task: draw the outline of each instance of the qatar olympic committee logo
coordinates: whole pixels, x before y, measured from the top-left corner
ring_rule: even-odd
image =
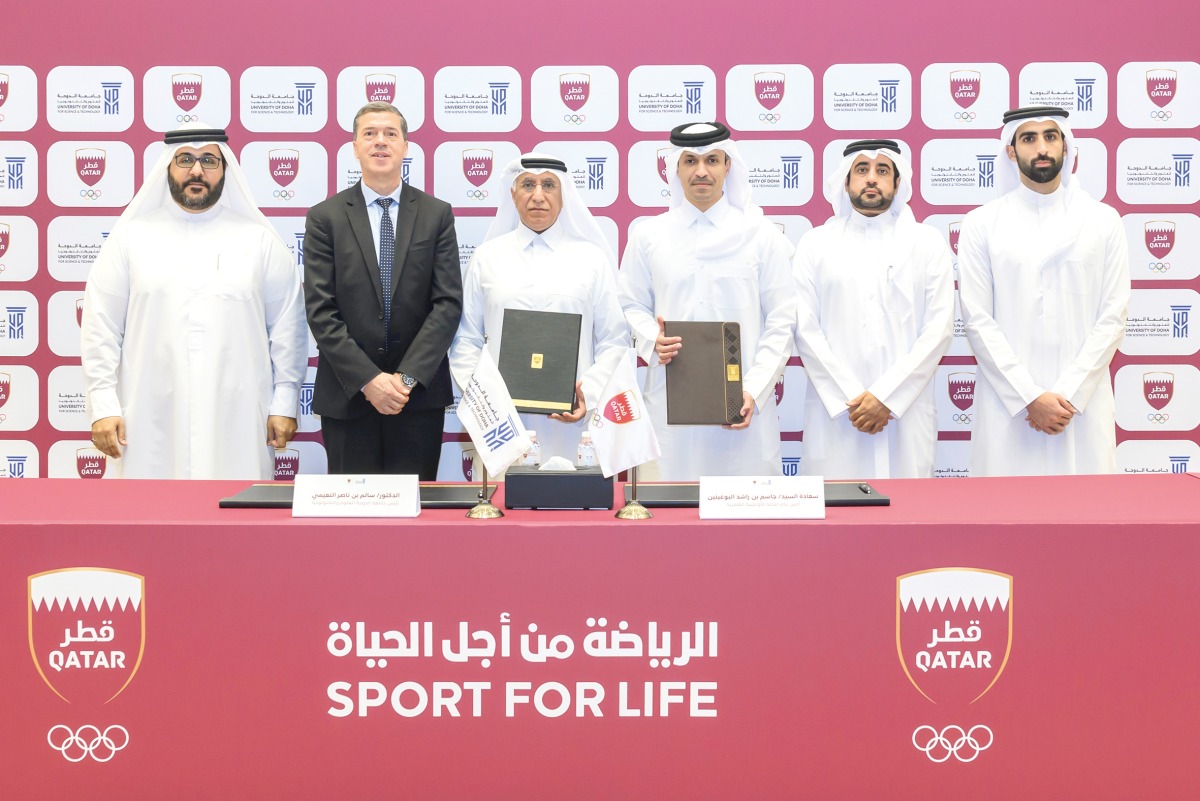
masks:
[[[997,683],[1008,661],[1011,649],[1013,622],[1013,576],[978,568],[938,568],[905,574],[896,579],[896,646],[902,669],[915,689],[928,700],[943,707],[965,707],[980,699]],[[972,761],[993,744],[993,733],[985,724],[916,727],[912,734],[912,745],[933,762]]]
[[[1171,269],[1171,264],[1162,262],[1175,246],[1175,224],[1165,219],[1152,219],[1144,226],[1146,248],[1157,261],[1151,264],[1151,269],[1160,272],[1165,272]]]
[[[494,154],[492,150],[483,148],[474,148],[462,150],[462,168],[464,176],[476,189],[467,191],[468,199],[483,200],[488,196],[488,192],[480,188],[491,178],[493,168]]]
[[[191,112],[201,100],[203,84],[203,76],[195,73],[179,73],[171,76],[173,99],[176,105],[184,112]],[[183,122],[194,121],[189,115],[188,119],[180,120]]]
[[[565,106],[573,112],[577,112],[589,101],[591,76],[586,73],[565,73],[559,75],[559,86],[560,98]]]
[[[948,395],[952,403],[959,411],[953,415],[954,422],[966,425],[971,424],[972,418],[967,412],[973,404],[975,391],[976,377],[974,373],[968,372],[956,372],[948,375]]]
[[[957,260],[959,252],[959,243],[961,228],[961,221],[953,221],[948,224],[948,241],[952,252]]]
[[[981,88],[981,73],[973,70],[953,70],[949,76],[951,97],[958,106],[963,109],[968,109],[977,101]]]
[[[0,73],[0,107],[3,107],[9,96],[10,92],[10,76],[5,73]],[[3,117],[0,117],[0,121],[2,121]]]
[[[89,187],[93,187],[104,177],[106,165],[106,151],[98,148],[84,148],[75,150],[75,162],[77,175],[81,181]]]
[[[102,479],[105,475],[107,464],[107,456],[101,451],[94,447],[85,447],[76,449],[76,467],[77,475],[82,479]]]
[[[0,223],[0,258],[2,258],[6,253],[10,245],[11,237],[11,228],[9,224],[5,223]]]
[[[143,659],[145,636],[145,581],[142,575],[110,568],[76,567],[48,571],[29,576],[27,584],[28,641],[36,671],[53,693],[79,710],[103,706],[114,700],[131,683]],[[71,763],[89,758],[104,763],[129,743],[129,732],[121,725],[71,727],[57,723],[47,733],[47,744]]]
[[[1164,108],[1171,103],[1176,94],[1178,85],[1178,73],[1175,69],[1154,69],[1146,71],[1146,89],[1149,99],[1160,109]]]
[[[0,372],[0,408],[3,408],[10,399],[12,392],[12,383],[11,374]],[[0,415],[0,422],[4,421],[4,416]]]
[[[775,124],[781,121],[783,115],[775,111],[784,98],[786,89],[786,74],[776,71],[754,73],[754,87],[756,100],[765,111],[757,116],[760,121]]]
[[[53,570],[30,576],[28,580],[28,631],[31,653],[38,673],[51,690],[68,703],[90,705],[108,704],[132,682],[143,658],[145,627],[144,576],[120,570],[88,567]]]
[[[274,457],[274,481],[293,481],[299,472],[300,460],[298,451],[284,448],[276,450]]]
[[[393,103],[396,95],[397,79],[394,74],[380,73],[374,73],[365,75],[365,94],[367,103],[376,102]]]
[[[300,152],[295,149],[281,148],[268,151],[268,166],[271,177],[279,188],[272,191],[272,197],[285,200],[289,200],[296,196],[296,191],[288,188],[298,176],[300,165]]]

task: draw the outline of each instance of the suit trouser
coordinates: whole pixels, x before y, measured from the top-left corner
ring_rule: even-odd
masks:
[[[395,415],[383,415],[372,409],[362,418],[344,420],[322,416],[322,432],[328,459],[328,473],[333,474],[417,474],[422,481],[436,481],[440,458],[445,412],[442,407],[429,410],[403,411]]]

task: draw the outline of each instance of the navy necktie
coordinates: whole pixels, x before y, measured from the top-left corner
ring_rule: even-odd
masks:
[[[389,346],[392,297],[392,291],[391,287],[395,245],[395,234],[389,211],[393,198],[381,197],[376,201],[382,209],[382,217],[380,225],[379,254],[380,279],[383,298],[385,337],[385,349]]]

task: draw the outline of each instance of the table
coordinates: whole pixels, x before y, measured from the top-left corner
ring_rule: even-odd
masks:
[[[469,521],[457,510],[428,511],[413,521],[292,520],[283,510],[220,510],[215,504],[245,483],[55,480],[4,481],[0,512],[0,678],[5,689],[0,775],[8,798],[665,799],[1196,798],[1200,785],[1194,752],[1200,710],[1196,634],[1200,616],[1200,480],[1189,475],[877,481],[892,507],[829,509],[826,521],[700,522],[694,510],[656,510],[653,521],[617,521],[607,512],[510,512],[500,521]],[[932,614],[898,606],[900,577],[906,586],[989,587],[1008,597],[1004,607]],[[117,586],[138,608],[31,609],[32,575],[41,595],[82,598]],[[919,669],[914,649],[968,666]]]

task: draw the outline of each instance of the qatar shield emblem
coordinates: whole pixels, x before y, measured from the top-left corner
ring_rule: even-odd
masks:
[[[268,152],[270,173],[274,181],[281,187],[286,187],[292,183],[298,175],[300,155],[299,151],[295,149],[273,149]]]
[[[948,224],[948,239],[950,247],[955,257],[958,257],[959,247],[959,242],[961,227],[961,221],[955,221]]]
[[[1164,409],[1170,402],[1173,396],[1174,375],[1170,372],[1157,371],[1143,373],[1143,391],[1144,397],[1148,404],[1157,411]]]
[[[397,80],[395,74],[377,73],[365,75],[365,91],[367,102],[376,102],[393,103],[395,98]]]
[[[203,78],[200,74],[190,73],[180,73],[172,75],[172,86],[173,100],[180,109],[185,112],[191,112],[198,104],[202,95]]]
[[[1147,249],[1155,258],[1164,258],[1170,253],[1175,243],[1176,226],[1174,222],[1157,220],[1144,223],[1144,242]]]
[[[38,673],[54,693],[69,703],[104,704],[114,699],[130,684],[140,665],[144,650],[145,626],[144,576],[123,571],[104,568],[67,568],[32,575],[28,580],[28,631],[31,653]]]
[[[475,187],[480,187],[490,178],[493,166],[493,151],[489,149],[476,148],[462,151],[462,161],[464,177]]]
[[[1146,77],[1146,84],[1148,97],[1154,104],[1160,108],[1164,107],[1172,101],[1177,91],[1178,74],[1176,70],[1168,69],[1147,70]]]
[[[768,111],[774,110],[781,102],[784,96],[786,76],[780,72],[763,72],[754,74],[755,95],[757,100],[762,107]]]
[[[590,75],[583,73],[566,73],[559,76],[560,97],[563,103],[572,111],[579,111],[588,101],[590,94]]]
[[[970,70],[955,70],[950,73],[950,89],[952,97],[956,104],[965,110],[975,103],[979,95],[981,84],[981,72]]]
[[[948,393],[951,401],[960,411],[965,411],[973,405],[974,394],[976,377],[974,373],[966,372],[956,372],[948,375]]]
[[[897,580],[897,650],[904,672],[918,692],[936,704],[964,705],[972,703],[987,693],[1000,677],[1008,660],[1012,642],[1013,578],[1009,575],[989,570],[969,568],[939,568],[902,575]]]
[[[75,150],[76,162],[76,171],[79,178],[88,186],[95,186],[104,176],[106,161],[106,153],[103,149],[91,148]]]
[[[0,257],[3,257],[9,248],[11,234],[11,230],[9,225],[5,223],[0,223]]]

